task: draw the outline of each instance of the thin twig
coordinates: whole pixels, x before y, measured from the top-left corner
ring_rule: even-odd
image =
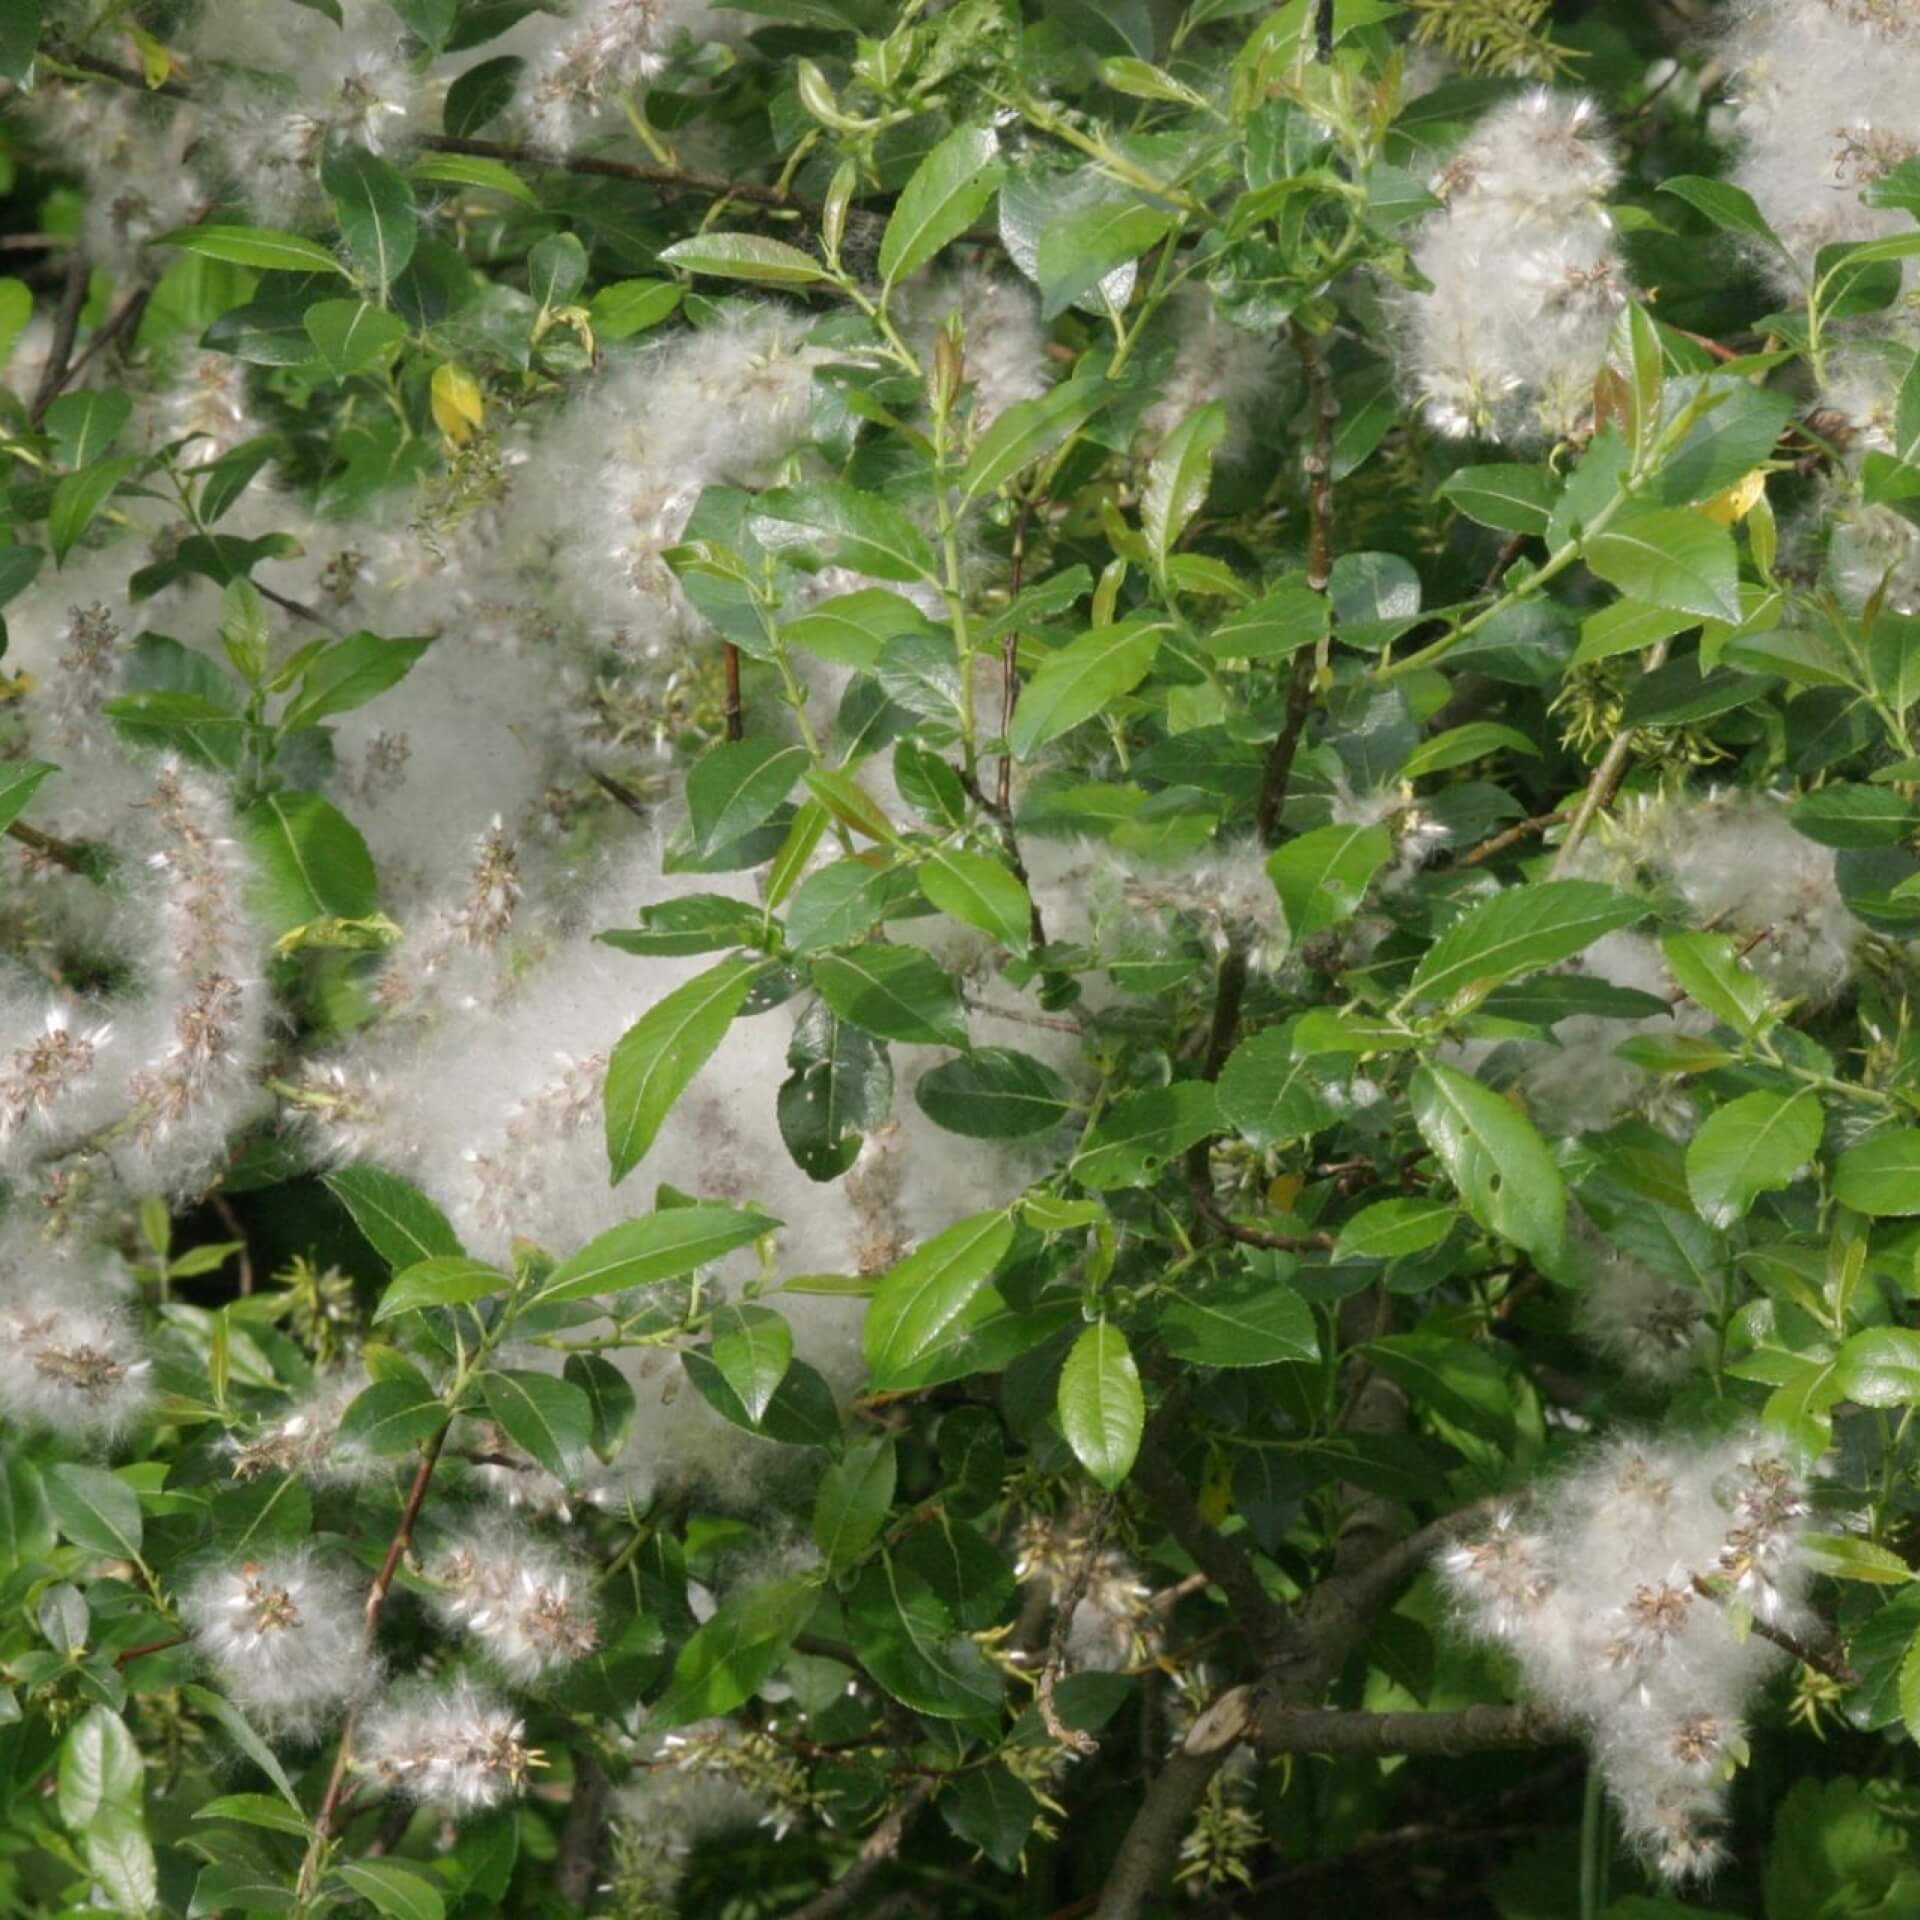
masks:
[[[1081,1036],[1086,1030],[1083,1024],[1065,1017],[1029,1012],[1023,1009],[1007,1008],[969,996],[963,996],[963,1004],[969,1009],[989,1017],[1057,1032]]]
[[[916,1784],[896,1807],[876,1827],[863,1844],[859,1856],[841,1879],[788,1915],[786,1920],[835,1920],[858,1911],[857,1905],[869,1882],[898,1853],[906,1832],[932,1798],[936,1780],[926,1779]]]
[[[239,1292],[242,1297],[250,1296],[254,1292],[255,1276],[245,1230],[230,1202],[224,1194],[215,1189],[206,1196],[229,1234],[238,1245]]]
[[[1785,1630],[1750,1615],[1747,1626],[1751,1632],[1786,1652],[1806,1666],[1843,1686],[1855,1686],[1862,1676],[1836,1649],[1812,1646]],[[1691,1582],[1694,1593],[1723,1606],[1725,1600],[1702,1576],[1694,1575]]]
[[[382,1564],[369,1591],[363,1614],[363,1645],[370,1650],[376,1643],[379,1625],[398,1567],[408,1548],[451,1425],[444,1421],[427,1443]],[[364,1694],[349,1707],[340,1732],[333,1765],[313,1826],[312,1836],[300,1872],[297,1897],[303,1902],[311,1902],[340,1816],[352,1761],[352,1746]]]
[[[744,737],[744,710],[741,685],[741,667],[739,650],[735,643],[728,641],[723,644],[723,663],[725,682],[725,739],[730,742],[740,742]]]
[[[1002,638],[1002,671],[1001,737],[1009,742],[1019,694],[1018,654],[1018,633],[1011,626]],[[1009,576],[1009,596],[1017,600],[1024,583],[1025,546],[1032,508],[1030,500],[1023,498],[1017,511],[1013,529]],[[997,809],[1002,819],[1010,819],[1013,757],[1010,745],[1001,758],[998,772]]]
[[[63,376],[62,387],[69,386],[78,381],[94,358],[117,339],[136,330],[152,297],[152,286],[142,286],[129,295],[91,336],[86,346]]]
[[[83,254],[76,252],[68,263],[62,299],[56,313],[54,337],[30,411],[30,422],[37,429],[42,423],[46,413],[65,385],[81,314],[86,302],[90,277],[90,264]]]
[[[563,1902],[583,1913],[588,1909],[599,1872],[608,1831],[607,1815],[611,1796],[610,1782],[592,1751],[584,1742],[571,1743],[574,1772],[574,1784],[553,1867],[553,1890]]]
[[[84,877],[90,876],[92,868],[84,848],[78,844],[59,839],[16,819],[6,826],[5,833],[36,855]]]
[[[1488,838],[1453,863],[1457,869],[1476,866],[1494,858],[1525,839],[1541,834],[1568,817],[1566,810],[1560,809],[1524,820]]]
[[[1297,321],[1291,324],[1291,338],[1307,380],[1312,419],[1312,437],[1302,463],[1309,480],[1309,542],[1306,584],[1317,593],[1327,591],[1333,564],[1332,519],[1332,476],[1334,428],[1340,409],[1327,362],[1309,331]]]
[[[1623,724],[1596,769],[1556,855],[1552,876],[1559,877],[1564,872],[1599,811],[1610,802],[1625,773],[1637,729]],[[1663,665],[1667,657],[1668,641],[1662,638],[1648,650],[1645,672],[1650,674]]]

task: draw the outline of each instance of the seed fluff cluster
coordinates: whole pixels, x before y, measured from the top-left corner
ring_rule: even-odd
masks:
[[[1523,443],[1565,436],[1590,413],[1593,383],[1606,358],[1613,321],[1628,292],[1606,199],[1619,165],[1592,100],[1543,87],[1491,110],[1430,186],[1444,206],[1415,227],[1408,242],[1413,261],[1432,291],[1395,295],[1399,353],[1406,382],[1429,422],[1441,433]]]
[[[1745,1758],[1744,1716],[1755,1691],[1786,1657],[1772,1641],[1739,1628],[1739,1614],[1789,1633],[1801,1628],[1808,1569],[1797,1547],[1809,1509],[1803,1477],[1785,1456],[1755,1436],[1702,1445],[1674,1437],[1609,1443],[1551,1487],[1496,1509],[1480,1530],[1443,1550],[1436,1567],[1469,1632],[1510,1652],[1532,1694],[1583,1728],[1631,1840],[1655,1870],[1676,1881],[1709,1875],[1726,1857],[1719,1839],[1728,1780]]]

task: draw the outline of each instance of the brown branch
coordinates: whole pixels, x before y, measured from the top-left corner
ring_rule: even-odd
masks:
[[[1310,406],[1313,412],[1312,439],[1302,462],[1309,481],[1309,541],[1306,584],[1317,593],[1328,590],[1333,564],[1332,517],[1332,475],[1334,424],[1340,411],[1327,362],[1308,330],[1296,320],[1290,327],[1290,335],[1307,380]]]
[[[1054,1616],[1035,1691],[1035,1703],[1048,1736],[1068,1751],[1083,1757],[1098,1752],[1099,1740],[1086,1730],[1068,1727],[1059,1716],[1055,1698],[1057,1686],[1064,1673],[1073,1618],[1085,1596],[1113,1508],[1111,1496],[1101,1502],[1088,1526],[1073,1576],[1054,1604]]]
[[[1610,802],[1625,774],[1636,729],[1623,725],[1596,769],[1556,855],[1552,876],[1558,877],[1563,873],[1598,812]],[[1668,640],[1662,639],[1650,648],[1646,657],[1645,673],[1657,671],[1667,658]]]
[[[1018,632],[1010,627],[1002,638],[1002,671],[1001,738],[1009,742],[1019,694],[1018,653]],[[1010,599],[1017,600],[1024,583],[1025,546],[1032,508],[1031,500],[1023,497],[1018,508],[1013,529],[1009,574]],[[1010,746],[1001,757],[998,773],[997,810],[1002,818],[1010,821],[1013,757]]]
[[[907,1830],[931,1801],[936,1781],[930,1779],[919,1782],[867,1837],[853,1866],[836,1882],[792,1912],[786,1920],[834,1920],[860,1911],[858,1904],[869,1882],[897,1855]]]
[[[59,396],[69,376],[69,364],[77,334],[81,313],[87,300],[91,265],[83,254],[76,252],[68,263],[61,301],[56,313],[54,336],[30,410],[30,423],[38,429],[53,401]]]
[[[141,1644],[123,1651],[115,1656],[115,1666],[122,1669],[139,1659],[172,1649],[185,1644],[185,1636],[177,1635],[165,1639]]]
[[[136,69],[68,47],[57,41],[44,46],[43,53],[48,63],[93,77],[105,79],[141,93],[158,93],[175,98],[191,98],[190,91],[185,85],[168,77],[157,86],[150,85],[145,75]]]
[[[1500,585],[1505,575],[1520,556],[1530,536],[1525,533],[1514,533],[1501,547],[1482,584],[1481,594],[1491,593]]]
[[[400,1563],[407,1549],[452,1424],[444,1421],[428,1441],[386,1553],[367,1597],[363,1618],[363,1644],[370,1651],[376,1642],[380,1620]],[[312,1901],[341,1814],[352,1760],[352,1744],[364,1695],[350,1705],[341,1728],[333,1765],[313,1826],[313,1833],[299,1874],[298,1897],[303,1903]]]
[[[1270,752],[1263,773],[1255,818],[1256,841],[1262,846],[1270,846],[1277,831],[1290,783],[1292,770],[1312,705],[1316,665],[1312,653],[1304,651],[1295,656],[1289,680],[1285,723]]]
[[[85,348],[64,375],[61,387],[69,386],[79,379],[94,358],[117,339],[136,329],[151,299],[153,290],[151,286],[141,286],[128,296],[91,336]]]
[[[1004,1007],[963,994],[963,1003],[968,1009],[992,1018],[1066,1034],[1081,1035],[1087,1030],[1082,1023],[1065,1017],[1031,1012],[1021,1009]]]
[[[1843,1686],[1857,1685],[1862,1676],[1836,1649],[1811,1646],[1788,1631],[1751,1616],[1747,1625],[1751,1632],[1786,1652],[1804,1665]],[[1691,1583],[1695,1593],[1724,1606],[1724,1599],[1704,1577],[1693,1575]]]
[[[1536,1703],[1480,1704],[1453,1711],[1368,1712],[1265,1707],[1258,1716],[1253,1742],[1262,1754],[1313,1753],[1342,1756],[1452,1756],[1499,1747],[1555,1744],[1575,1737],[1571,1723]]]
[[[29,849],[32,853],[84,877],[90,877],[92,869],[84,846],[59,839],[16,819],[4,828],[6,835]]]
[[[250,1296],[254,1292],[255,1276],[245,1230],[230,1202],[224,1194],[214,1188],[206,1197],[238,1247],[238,1268],[239,1290],[242,1297]]]
[[[725,738],[730,742],[738,742],[744,738],[744,709],[742,696],[740,654],[736,644],[728,640],[723,646],[723,663],[725,682]]]
[[[1561,809],[1524,820],[1486,839],[1454,862],[1455,869],[1476,866],[1494,858],[1525,839],[1541,834],[1567,818],[1566,810]]]
[[[574,1786],[558,1845],[553,1872],[553,1889],[561,1900],[584,1914],[597,1883],[608,1831],[608,1810],[612,1791],[606,1774],[584,1742],[573,1744]]]

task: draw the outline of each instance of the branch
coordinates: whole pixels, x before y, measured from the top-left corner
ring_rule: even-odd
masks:
[[[607,1830],[607,1814],[612,1790],[606,1774],[584,1742],[572,1746],[575,1782],[558,1846],[553,1873],[553,1889],[560,1899],[582,1912],[587,1912],[598,1876]]]
[[[1258,1716],[1253,1742],[1264,1755],[1315,1753],[1336,1756],[1454,1756],[1496,1747],[1551,1745],[1575,1738],[1573,1724],[1536,1703],[1480,1704],[1453,1711],[1376,1713],[1266,1707]]]
[[[1529,818],[1493,835],[1473,848],[1453,863],[1456,870],[1473,867],[1492,859],[1528,838],[1543,833],[1566,818],[1566,811],[1562,809]]]
[[[1296,320],[1289,331],[1306,377],[1313,414],[1313,440],[1302,462],[1309,481],[1309,510],[1310,526],[1306,584],[1317,593],[1328,590],[1333,563],[1332,522],[1332,472],[1334,424],[1340,412],[1328,366],[1307,329]]]
[[[1748,1622],[1748,1630],[1786,1652],[1806,1666],[1843,1686],[1857,1685],[1862,1676],[1837,1650],[1812,1646],[1787,1631],[1752,1616]],[[1690,1582],[1695,1593],[1724,1606],[1724,1597],[1703,1577],[1695,1574]]]
[[[69,365],[81,315],[87,297],[91,267],[84,255],[76,252],[68,263],[62,299],[56,313],[54,336],[30,410],[30,424],[38,429],[52,403],[60,394],[69,376]]]
[[[5,827],[5,833],[36,855],[84,877],[92,877],[94,869],[83,846],[59,839],[16,819]]]
[[[1270,1658],[1285,1633],[1285,1617],[1239,1542],[1222,1534],[1205,1519],[1167,1450],[1168,1435],[1179,1426],[1185,1409],[1177,1392],[1162,1405],[1143,1437],[1132,1475],[1155,1515],[1202,1572],[1225,1593],[1233,1618],[1260,1661]]]
[[[408,1547],[452,1423],[444,1420],[427,1444],[384,1559],[368,1594],[363,1617],[363,1645],[370,1650],[374,1647],[382,1614],[400,1563]],[[331,1772],[313,1826],[312,1837],[300,1870],[297,1895],[303,1903],[312,1900],[333,1839],[351,1766],[353,1739],[364,1694],[350,1706],[342,1726]]]
[[[1623,725],[1596,769],[1555,858],[1551,877],[1561,877],[1599,811],[1609,803],[1624,776],[1636,729]],[[1665,663],[1669,641],[1662,639],[1650,648],[1646,657],[1645,672],[1652,673]]]
[[[855,1862],[839,1880],[788,1915],[788,1920],[834,1920],[858,1911],[857,1903],[870,1880],[897,1855],[907,1830],[930,1801],[936,1782],[930,1779],[918,1782],[866,1839]]]

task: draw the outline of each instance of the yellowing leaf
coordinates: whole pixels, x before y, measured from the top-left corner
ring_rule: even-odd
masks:
[[[1277,1212],[1290,1213],[1306,1185],[1304,1177],[1298,1174],[1287,1174],[1276,1177],[1270,1184],[1267,1197],[1269,1206]]]
[[[1754,468],[1732,486],[1697,505],[1694,510],[1718,524],[1729,527],[1744,519],[1762,499],[1765,489],[1766,469]]]
[[[436,368],[431,381],[431,407],[435,422],[445,436],[457,445],[463,445],[484,421],[484,399],[478,383],[458,365],[448,362]]]
[[[172,75],[174,68],[174,57],[166,47],[151,34],[137,26],[128,25],[126,29],[138,52],[144,79],[149,89],[157,89],[165,85]]]

